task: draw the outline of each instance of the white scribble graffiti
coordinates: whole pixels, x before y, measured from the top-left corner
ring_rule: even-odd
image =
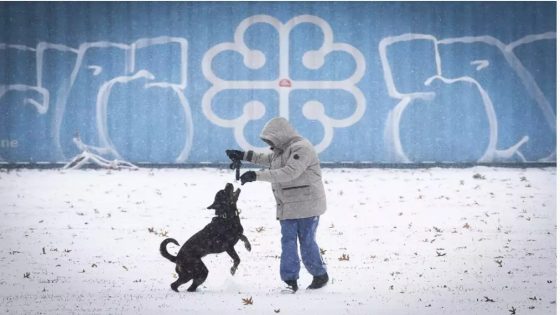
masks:
[[[477,65],[476,70],[479,71],[483,69],[488,67],[489,65],[489,61],[487,60],[475,60],[471,62],[471,65]]]
[[[87,52],[92,49],[104,49],[113,48],[122,50],[124,54],[124,69],[122,75],[114,77],[103,83],[97,94],[96,109],[96,117],[98,138],[101,146],[105,146],[114,156],[121,158],[117,149],[111,141],[107,128],[107,110],[112,87],[117,83],[124,84],[139,79],[150,81],[144,85],[144,89],[158,88],[171,90],[179,101],[184,112],[186,132],[184,145],[180,153],[176,158],[176,162],[185,162],[191,150],[194,130],[193,126],[191,109],[184,94],[187,84],[187,58],[188,44],[186,39],[177,37],[162,36],[154,38],[142,38],[130,44],[116,43],[104,41],[83,43],[77,49],[63,45],[43,42],[38,43],[36,48],[19,45],[0,44],[0,49],[15,49],[21,51],[34,52],[36,60],[36,82],[29,84],[22,84],[0,85],[0,100],[8,91],[17,91],[22,92],[35,91],[42,96],[40,100],[25,98],[24,102],[35,106],[40,114],[44,114],[49,110],[50,92],[44,87],[45,83],[44,62],[47,50],[70,53],[75,57],[74,65],[69,79],[60,86],[54,105],[54,118],[52,135],[59,158],[66,159],[62,152],[60,140],[62,123],[69,97],[80,71],[84,67],[92,72],[92,76],[99,76],[104,70],[102,66],[96,65],[85,65],[84,60]],[[156,76],[145,69],[138,69],[136,58],[139,50],[160,45],[178,45],[180,52],[180,60],[177,68],[180,73],[180,81],[176,83],[165,81],[158,81]]]
[[[35,107],[38,113],[42,114],[46,113],[48,109],[49,99],[49,93],[46,89],[34,86],[30,86],[22,84],[15,84],[13,85],[0,85],[0,100],[6,94],[11,91],[23,92],[25,93],[29,91],[34,91],[41,95],[42,98],[40,102],[39,102],[32,98],[24,98],[24,104],[29,104]]]
[[[28,104],[32,105],[36,108],[37,112],[41,114],[45,114],[49,107],[49,102],[50,98],[49,91],[42,87],[40,84],[36,83],[34,85],[19,83],[21,84],[14,84],[4,85],[0,84],[0,99],[2,99],[7,93],[12,91],[25,93],[23,94],[27,95],[31,91],[37,92],[41,96],[41,100],[36,100],[28,97],[24,99],[24,104]],[[36,53],[37,49],[29,47],[23,45],[19,45],[0,43],[0,50],[14,50],[18,51]]]
[[[429,42],[433,45],[434,56],[435,74],[424,82],[424,86],[430,86],[436,79],[446,84],[452,84],[458,82],[462,82],[474,85],[479,93],[484,106],[490,129],[489,134],[488,144],[484,153],[477,162],[489,162],[508,159],[516,154],[521,160],[527,161],[519,148],[529,141],[529,136],[524,136],[514,145],[504,150],[498,149],[498,121],[492,101],[487,92],[478,81],[471,77],[465,76],[454,78],[443,77],[440,50],[441,46],[456,43],[481,43],[497,47],[503,54],[506,61],[515,72],[531,97],[539,107],[542,112],[551,131],[556,133],[556,116],[552,106],[530,73],[515,54],[514,49],[519,46],[541,40],[548,40],[557,38],[555,31],[546,33],[526,36],[507,45],[492,36],[471,36],[439,40],[433,35],[409,33],[397,36],[387,37],[381,40],[378,47],[383,69],[384,77],[389,96],[399,101],[395,107],[388,114],[385,127],[385,141],[389,151],[397,162],[403,162],[408,163],[412,162],[405,153],[400,139],[400,123],[402,115],[409,105],[416,100],[430,101],[436,96],[436,92],[421,92],[403,93],[397,90],[387,52],[387,48],[397,43],[421,40]],[[476,66],[477,72],[489,66],[489,60],[475,60],[470,63]],[[556,148],[550,155],[541,159],[541,161],[554,161]]]
[[[337,90],[349,93],[354,98],[353,111],[346,117],[336,119],[328,115],[326,105],[317,100],[310,100],[303,104],[301,112],[306,119],[317,121],[322,125],[324,131],[322,139],[315,146],[318,152],[322,152],[332,144],[336,128],[344,128],[354,125],[363,117],[366,107],[365,96],[357,86],[365,74],[366,64],[362,52],[348,44],[334,41],[333,31],[328,23],[317,16],[307,15],[296,16],[285,23],[269,15],[254,15],[242,21],[235,30],[233,41],[220,43],[207,50],[201,61],[202,73],[212,86],[204,92],[201,102],[202,111],[209,121],[223,128],[231,128],[236,141],[244,149],[266,151],[266,147],[256,147],[245,138],[244,131],[249,122],[263,118],[271,105],[254,99],[244,104],[242,113],[236,118],[226,119],[215,113],[212,106],[218,93],[228,90],[245,90],[249,95],[256,90],[271,91],[278,94],[278,111],[281,117],[291,118],[290,96],[292,92],[304,90]],[[21,106],[29,106],[40,115],[51,117],[51,135],[57,159],[67,160],[60,139],[63,128],[63,120],[69,120],[67,106],[95,107],[94,139],[89,141],[109,155],[122,160],[122,154],[111,138],[108,121],[111,105],[111,95],[115,95],[117,87],[140,82],[143,89],[161,89],[175,98],[185,119],[185,139],[177,156],[173,156],[176,162],[186,162],[192,149],[194,130],[191,109],[186,98],[188,41],[180,37],[161,36],[153,38],[143,38],[127,44],[104,41],[81,43],[78,48],[54,43],[40,42],[34,47],[4,43],[0,43],[0,52],[9,52],[30,58],[27,65],[33,69],[31,76],[0,84],[0,101],[10,93],[23,94]],[[433,102],[438,95],[435,82],[447,85],[461,83],[472,87],[480,101],[474,101],[482,106],[489,127],[483,153],[477,157],[478,162],[490,162],[517,158],[522,161],[527,160],[522,152],[534,138],[533,134],[522,133],[512,142],[505,145],[498,140],[499,115],[495,112],[500,100],[491,100],[492,90],[476,79],[476,75],[445,75],[446,63],[442,62],[441,51],[453,44],[482,44],[498,51],[523,87],[531,100],[527,106],[536,106],[544,118],[543,124],[552,134],[556,134],[556,116],[554,108],[535,79],[515,53],[518,48],[541,41],[557,39],[555,31],[526,36],[507,44],[491,36],[473,36],[439,39],[432,35],[411,33],[383,38],[378,47],[386,87],[390,97],[398,101],[388,114],[385,125],[385,142],[394,162],[416,162],[408,156],[401,140],[401,118],[412,103],[418,100]],[[225,52],[232,52],[242,56],[244,66],[250,70],[262,69],[268,61],[263,51],[251,49],[245,41],[248,30],[258,24],[265,24],[273,27],[278,34],[278,77],[268,80],[227,80],[214,73],[213,66],[215,57]],[[294,57],[290,55],[290,35],[295,26],[308,23],[319,28],[324,40],[316,50],[305,51],[300,62],[306,69],[315,70],[326,68],[325,59],[333,52],[344,53],[354,59],[355,69],[343,80],[297,80],[290,72],[290,62],[294,63]],[[423,86],[411,92],[403,92],[398,87],[387,50],[396,43],[422,41],[429,44],[433,52],[433,63],[435,70],[420,80]],[[158,69],[144,63],[141,54],[150,49],[170,49],[179,48],[178,63],[173,69],[175,80],[160,78]],[[92,104],[76,102],[70,95],[80,85],[85,76],[97,84],[91,88],[95,95],[90,97]],[[71,66],[67,73],[53,75],[64,76],[53,81],[49,61],[53,54],[61,54]],[[468,63],[482,74],[494,66],[495,59],[474,58]],[[555,161],[557,149],[546,146],[541,161]],[[90,53],[109,50],[109,58],[92,60]],[[102,62],[118,62],[115,68],[98,64],[94,61]]]
[[[254,146],[245,139],[243,131],[248,122],[262,118],[266,112],[266,107],[262,102],[254,100],[245,104],[243,112],[240,116],[234,119],[224,119],[215,114],[212,108],[212,101],[219,92],[230,89],[253,90],[275,90],[279,96],[279,114],[283,117],[290,119],[290,110],[289,97],[291,92],[297,90],[341,90],[346,91],[353,95],[356,105],[354,112],[348,117],[341,119],[335,119],[326,115],[324,106],[321,102],[314,100],[306,102],[302,108],[303,116],[310,120],[317,120],[322,124],[325,134],[320,143],[314,146],[319,153],[324,150],[331,144],[334,133],[334,128],[344,128],[352,125],[359,121],[365,112],[366,106],[365,98],[362,92],[356,85],[364,75],[366,66],[364,57],[360,51],[349,44],[334,42],[333,32],[329,24],[318,16],[306,15],[296,16],[284,24],[274,17],[266,15],[256,15],[243,20],[235,31],[233,42],[227,42],[216,45],[207,51],[202,60],[202,68],[204,76],[212,83],[211,87],[204,95],[202,99],[202,109],[204,114],[212,123],[225,128],[233,128],[235,139],[242,148],[263,151],[267,148]],[[242,55],[245,66],[250,69],[258,69],[264,66],[266,62],[266,56],[259,50],[251,50],[244,41],[245,32],[252,26],[259,23],[268,24],[275,28],[279,35],[279,66],[278,78],[268,81],[245,81],[223,80],[212,71],[212,60],[219,54],[226,51],[233,51]],[[302,58],[302,63],[306,68],[316,70],[323,67],[326,55],[332,52],[345,52],[352,56],[356,64],[355,72],[348,79],[337,81],[298,81],[291,78],[289,70],[290,54],[290,33],[294,27],[303,23],[310,23],[319,27],[324,35],[324,41],[319,49],[306,52]]]

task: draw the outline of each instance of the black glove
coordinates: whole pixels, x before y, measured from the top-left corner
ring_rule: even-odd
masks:
[[[226,153],[229,158],[233,161],[238,161],[243,160],[245,153],[245,152],[237,150],[226,150]]]
[[[247,182],[252,182],[256,180],[256,173],[253,171],[248,171],[244,173],[240,176],[241,183],[242,185]]]

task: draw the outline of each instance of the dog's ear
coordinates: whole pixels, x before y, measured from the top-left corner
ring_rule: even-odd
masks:
[[[217,192],[215,196],[214,201],[212,204],[213,205],[208,206],[207,209],[216,209],[220,207],[220,203],[226,202],[224,201],[228,199],[227,198],[224,194],[226,193],[222,190],[221,190]]]
[[[241,190],[239,187],[234,193],[233,198],[234,203],[237,203]]]

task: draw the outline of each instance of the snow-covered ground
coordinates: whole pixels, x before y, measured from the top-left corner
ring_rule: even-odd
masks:
[[[187,284],[177,294],[168,287],[175,280],[174,265],[159,254],[159,245],[166,235],[176,238],[181,244],[210,221],[212,213],[204,208],[212,203],[215,192],[234,180],[234,173],[228,169],[142,169],[138,171],[78,170],[0,170],[0,313],[158,314],[505,314],[556,314],[556,168],[530,169],[477,167],[465,169],[323,169],[329,209],[321,218],[317,237],[332,280],[324,289],[314,291],[304,290],[312,278],[302,266],[300,289],[296,294],[282,293],[284,286],[279,277],[280,231],[269,184],[260,182],[243,185],[239,203],[245,232],[253,246],[251,253],[246,251],[240,241],[236,247],[242,261],[236,276],[229,275],[231,260],[227,254],[209,255],[204,260],[210,271],[208,279],[195,294],[186,292]],[[170,253],[179,248],[169,245]]]

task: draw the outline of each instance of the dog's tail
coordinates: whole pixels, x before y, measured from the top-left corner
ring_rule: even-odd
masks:
[[[175,263],[176,261],[176,256],[171,256],[173,255],[169,254],[166,247],[168,243],[172,243],[177,245],[178,247],[179,245],[179,244],[175,239],[171,238],[166,238],[160,245],[160,252],[163,257]]]

